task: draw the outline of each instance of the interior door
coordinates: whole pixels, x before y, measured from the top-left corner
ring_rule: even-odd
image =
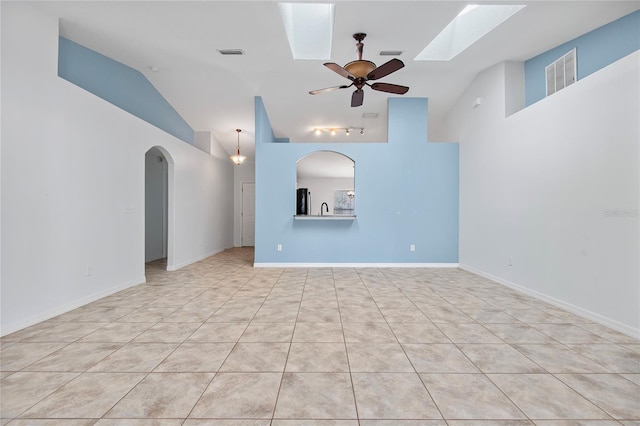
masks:
[[[242,185],[242,229],[241,246],[255,246],[255,182],[244,182]]]

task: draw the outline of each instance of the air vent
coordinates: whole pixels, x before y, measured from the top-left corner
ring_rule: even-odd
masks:
[[[372,118],[370,119],[378,118],[378,113],[372,112],[367,112],[369,113],[364,113],[362,114],[362,118]]]
[[[244,54],[243,50],[239,49],[219,49],[218,52],[223,55],[244,55]]]
[[[569,52],[549,65],[545,68],[546,78],[546,97],[576,82],[577,78],[576,49],[574,49]]]
[[[383,50],[385,51],[380,51],[379,54],[381,56],[401,56],[403,52],[404,51],[396,50]]]

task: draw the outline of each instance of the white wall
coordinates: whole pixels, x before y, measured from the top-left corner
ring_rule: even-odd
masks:
[[[255,162],[251,161],[246,161],[242,164],[237,166],[234,165],[234,188],[233,193],[234,203],[233,236],[234,247],[238,247],[242,246],[242,183],[249,182],[255,182]],[[229,159],[229,164],[234,164],[230,161]]]
[[[2,2],[2,159],[1,326],[3,335],[119,290],[144,281],[144,153],[153,146],[161,146],[170,157],[169,216],[171,268],[175,269],[232,246],[232,163],[207,154],[57,77],[58,22],[25,2]]]
[[[505,118],[505,100],[513,97],[504,91],[514,79],[504,77],[514,69],[502,63],[481,73],[467,89],[447,117],[449,140],[460,140],[460,265],[632,335],[640,336],[639,205],[639,99],[640,53],[636,52],[544,100]],[[473,100],[481,96],[484,102],[477,108],[472,108]]]

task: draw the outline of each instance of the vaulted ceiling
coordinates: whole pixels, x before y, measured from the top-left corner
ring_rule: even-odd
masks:
[[[196,131],[210,131],[229,153],[235,152],[236,128],[242,128],[241,147],[243,154],[253,155],[254,95],[263,97],[276,135],[297,142],[334,141],[330,134],[314,135],[313,128],[366,128],[365,134],[353,133],[348,140],[367,142],[386,142],[388,94],[367,89],[363,107],[350,108],[351,89],[311,96],[309,90],[344,84],[346,80],[324,67],[324,60],[293,60],[276,1],[45,1],[33,3],[47,13],[59,18],[61,35],[141,71]],[[497,63],[507,60],[525,60],[638,9],[639,1],[515,1],[508,4],[526,4],[525,8],[452,60],[444,62],[413,61],[414,57],[470,2],[462,1],[336,1],[331,61],[343,65],[357,58],[352,33],[366,32],[363,57],[379,65],[391,58],[378,55],[381,50],[401,50],[405,67],[379,81],[410,86],[407,96],[429,98],[429,136],[432,141],[442,136],[440,123],[446,113],[477,73]],[[244,56],[222,56],[217,49],[242,48]],[[363,113],[378,113],[378,118],[363,118]],[[472,4],[507,4],[503,2],[476,2]]]

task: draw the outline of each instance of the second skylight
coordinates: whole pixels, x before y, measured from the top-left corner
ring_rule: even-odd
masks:
[[[449,61],[522,9],[525,5],[468,5],[444,28],[414,60],[421,61]]]

